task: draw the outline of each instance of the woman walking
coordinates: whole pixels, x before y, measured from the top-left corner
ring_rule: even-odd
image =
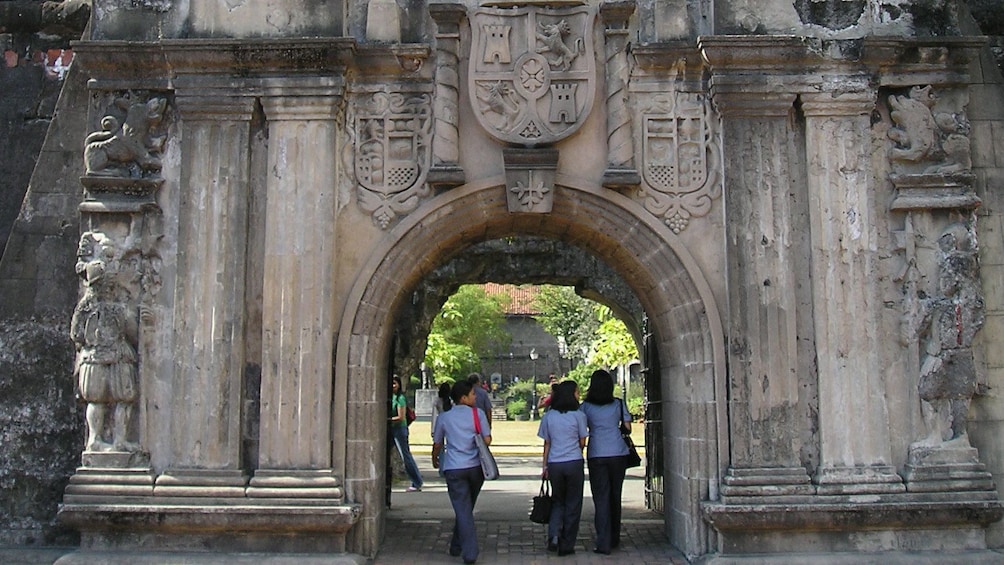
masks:
[[[608,371],[598,370],[592,374],[588,391],[580,409],[586,416],[589,434],[587,454],[590,486],[595,510],[596,547],[593,552],[601,554],[610,554],[612,549],[618,547],[620,542],[621,516],[622,505],[621,500],[628,450],[619,430],[619,425],[622,420],[629,432],[631,417],[623,403],[613,397],[613,379]]]
[[[474,419],[478,419],[480,430],[486,444],[491,444],[491,433],[485,412],[475,406],[476,399],[473,385],[465,380],[456,382],[451,391],[454,407],[438,416],[433,434],[432,466],[441,470],[446,482],[450,500],[455,513],[455,521],[449,551],[452,556],[462,556],[464,563],[471,564],[476,562],[479,552],[474,521],[474,508],[485,479],[481,466],[478,449],[474,439],[476,431]]]
[[[435,427],[438,416],[444,412],[448,411],[452,407],[451,394],[451,388],[449,384],[444,382],[440,386],[437,393],[437,396],[433,403],[430,434],[434,436]]]
[[[587,416],[579,410],[578,391],[575,381],[564,381],[553,386],[549,408],[540,422],[538,436],[544,440],[542,476],[550,480],[552,491],[552,506],[548,530],[548,550],[557,551],[559,556],[573,555],[579,527],[583,500],[584,468],[582,451],[586,443],[587,431]]]
[[[407,409],[407,401],[402,389],[402,384],[399,376],[395,375],[392,378],[392,415],[390,419],[392,436],[403,462],[405,471],[411,481],[411,485],[406,491],[411,492],[420,491],[423,484],[423,479],[412,454],[410,450],[408,425],[406,413]]]

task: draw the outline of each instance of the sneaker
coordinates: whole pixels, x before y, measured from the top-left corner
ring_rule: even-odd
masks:
[[[406,492],[420,492],[422,488],[418,487],[411,486],[406,489]]]

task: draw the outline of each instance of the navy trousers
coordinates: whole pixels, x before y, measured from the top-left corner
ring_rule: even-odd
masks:
[[[609,553],[613,547],[618,547],[620,543],[621,518],[622,506],[621,499],[626,470],[626,462],[623,456],[592,458],[588,459],[589,479],[595,510],[596,549],[605,553]]]
[[[450,554],[455,556],[459,554],[465,562],[473,562],[477,559],[479,552],[474,521],[474,508],[485,479],[482,469],[478,466],[466,469],[452,470],[447,470],[443,472],[447,487],[450,500],[455,513],[455,523],[450,544]]]
[[[584,478],[584,463],[581,459],[573,461],[554,463],[548,463],[548,476],[552,490],[552,506],[548,529],[549,533],[549,539],[557,538],[558,551],[563,552],[574,550],[579,529],[583,500]]]

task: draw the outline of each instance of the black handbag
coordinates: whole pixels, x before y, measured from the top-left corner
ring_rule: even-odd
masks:
[[[628,449],[628,454],[625,456],[626,468],[631,468],[641,466],[641,458],[631,437],[629,432],[626,428],[622,420],[619,424],[619,428],[623,439]]]
[[[545,524],[549,523],[552,504],[552,500],[550,492],[550,485],[548,479],[544,478],[541,483],[539,494],[533,497],[529,517],[532,522],[540,524]]]

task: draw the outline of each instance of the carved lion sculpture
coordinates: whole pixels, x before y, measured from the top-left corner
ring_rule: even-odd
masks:
[[[120,126],[118,121],[113,115],[106,116],[101,120],[102,131],[92,133],[86,137],[84,154],[86,174],[98,176],[141,176],[145,173],[159,172],[162,165],[158,155],[162,139],[151,138],[150,130],[162,121],[166,107],[166,98],[155,98],[145,103],[133,101],[129,98],[118,98],[114,104],[126,111],[125,122]]]
[[[563,70],[568,70],[575,58],[584,51],[583,38],[578,38],[573,42],[574,48],[565,44],[565,37],[571,33],[571,27],[565,19],[556,23],[546,24],[542,22],[538,24],[539,30],[535,35],[545,46],[536,50],[537,54],[550,53],[555,57],[548,57],[548,63],[553,67],[557,67]]]
[[[937,100],[930,86],[923,87],[913,86],[907,96],[889,96],[888,101],[892,110],[890,116],[897,126],[889,129],[888,136],[898,145],[889,152],[892,159],[903,161],[919,161],[928,157],[936,145],[938,132],[931,109]]]

